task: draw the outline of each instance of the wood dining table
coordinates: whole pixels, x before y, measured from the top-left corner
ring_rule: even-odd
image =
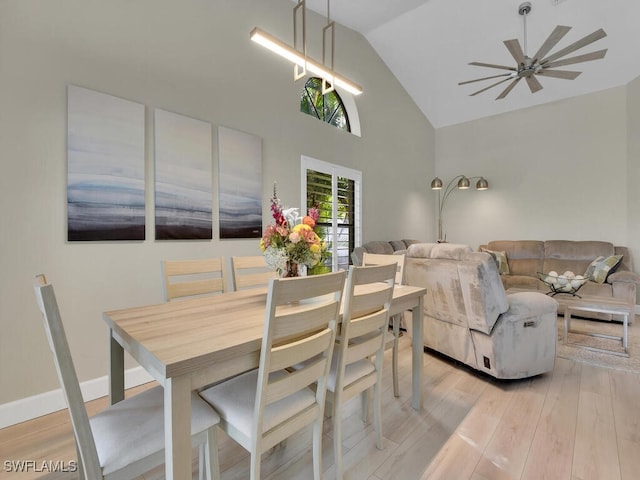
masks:
[[[260,288],[153,305],[135,307],[105,312],[102,317],[109,327],[110,347],[110,400],[112,404],[124,399],[124,350],[128,352],[164,389],[165,455],[166,480],[181,480],[192,477],[191,471],[190,396],[192,391],[258,367],[265,317],[267,288]],[[417,410],[422,409],[423,345],[423,298],[426,288],[395,285],[390,315],[411,310],[413,331],[412,348],[412,407]]]

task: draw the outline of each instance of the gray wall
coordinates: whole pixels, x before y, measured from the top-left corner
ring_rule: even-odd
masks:
[[[0,386],[0,405],[59,388],[31,287],[33,275],[44,272],[54,284],[81,382],[107,375],[107,330],[101,317],[104,310],[161,302],[161,259],[258,254],[258,240],[235,241],[157,242],[153,238],[153,108],[160,108],[210,122],[214,128],[214,172],[218,171],[215,126],[222,125],[255,134],[263,138],[263,165],[264,223],[271,221],[268,200],[276,179],[283,204],[298,207],[301,154],[363,171],[363,241],[392,238],[429,238],[434,236],[433,197],[424,185],[434,173],[434,130],[362,36],[338,25],[336,33],[336,69],[364,86],[365,93],[356,99],[363,136],[350,135],[298,112],[302,83],[292,83],[292,65],[249,41],[249,31],[257,25],[291,44],[291,0],[50,0],[5,0],[0,3],[0,150],[3,159],[0,180]],[[66,243],[66,85],[73,84],[146,104],[147,240],[140,242]],[[308,12],[308,42],[311,55],[318,59],[323,18]]]
[[[640,147],[632,132],[637,131],[640,115],[639,87],[637,81],[628,87],[620,87],[440,129],[436,133],[437,173],[445,180],[459,174],[484,175],[491,185],[488,191],[454,191],[445,206],[445,227],[449,241],[469,244],[474,247],[492,240],[509,239],[541,239],[603,240],[630,247],[634,253],[636,270],[640,267],[640,248],[637,219],[640,200],[635,186],[640,178],[637,159]]]

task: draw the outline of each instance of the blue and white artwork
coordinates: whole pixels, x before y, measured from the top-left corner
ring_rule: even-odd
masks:
[[[220,238],[258,238],[262,236],[262,142],[259,137],[232,129],[220,126],[218,130],[219,168],[219,208]]]
[[[155,238],[159,240],[180,239],[212,239],[212,127],[210,123],[159,109],[155,109]]]
[[[68,136],[67,140],[68,158],[67,211],[68,241],[145,240],[145,192],[144,169],[145,127],[145,105],[72,85],[68,87]]]

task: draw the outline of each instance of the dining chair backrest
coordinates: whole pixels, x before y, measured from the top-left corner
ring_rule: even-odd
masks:
[[[395,284],[400,285],[404,284],[404,276],[405,254],[377,254],[364,252],[363,255],[362,265],[367,266],[384,265],[393,263],[397,263],[397,268],[395,280]]]
[[[270,280],[258,378],[258,384],[253,422],[265,450],[279,443],[291,434],[293,426],[301,427],[323,416],[326,392],[326,384],[336,336],[346,272],[340,271],[323,275]],[[315,403],[294,417],[281,422],[280,428],[263,431],[263,413],[268,405],[317,383]],[[279,380],[272,381],[269,375],[297,365],[305,366],[288,374],[285,381]]]
[[[43,317],[46,335],[52,352],[56,369],[69,412],[78,455],[80,478],[95,480],[101,479],[120,480],[138,478],[141,474],[162,463],[164,456],[163,412],[164,394],[162,386],[156,386],[119,402],[94,415],[89,420],[53,288],[43,275],[37,275],[33,285],[39,309]],[[192,419],[191,424],[192,444],[200,446],[200,480],[204,477],[204,464],[206,463],[208,479],[219,479],[216,432],[219,417],[197,394],[192,394]]]
[[[336,379],[336,391],[343,387],[350,388],[354,385],[343,385],[345,369],[351,364],[364,359],[373,359],[377,372],[381,371],[384,343],[389,317],[389,310],[392,298],[396,272],[396,265],[392,264],[374,266],[350,267],[345,295],[342,321],[338,339],[337,353],[338,357],[338,369]],[[375,383],[375,378],[359,380],[371,384]]]
[[[345,294],[342,320],[337,338],[334,364],[331,370],[328,398],[333,406],[334,457],[336,468],[336,479],[341,480],[343,476],[342,453],[342,405],[359,393],[364,397],[373,386],[374,414],[374,422],[377,448],[383,448],[381,401],[382,369],[386,335],[397,267],[392,263],[384,265],[372,266],[350,267]],[[363,400],[363,408],[368,403]]]
[[[308,425],[313,425],[313,477],[318,480],[322,477],[322,448],[324,409],[328,379],[346,276],[346,271],[306,277],[276,278],[269,280],[263,335],[258,369],[250,371],[201,391],[200,395],[221,415],[220,428],[251,453],[250,476],[252,480],[260,480],[261,457],[263,453]]]
[[[267,287],[270,279],[276,277],[275,271],[269,268],[263,255],[256,256],[233,256],[231,259],[233,278],[235,290],[240,290],[259,287]]]
[[[40,311],[43,317],[45,330],[49,345],[53,354],[55,366],[65,399],[67,403],[79,456],[79,460],[88,479],[97,479],[102,478],[101,468],[95,443],[75,368],[72,359],[54,291],[53,286],[47,282],[44,275],[38,275],[34,283],[34,289]]]
[[[224,293],[225,289],[224,263],[222,258],[211,258],[207,259],[177,260],[167,260],[163,261],[163,281],[165,301],[171,301],[175,299],[192,297],[211,294]]]

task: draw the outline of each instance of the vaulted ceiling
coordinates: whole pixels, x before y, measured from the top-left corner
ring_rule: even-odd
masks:
[[[572,26],[571,31],[557,44],[552,53],[601,28],[607,33],[606,37],[575,52],[572,56],[607,48],[608,52],[603,59],[567,66],[562,69],[583,72],[574,80],[538,77],[544,89],[532,94],[525,82],[520,82],[505,99],[495,100],[508,83],[500,85],[474,96],[470,94],[501,79],[490,80],[459,86],[458,82],[504,73],[500,70],[468,65],[471,61],[511,66],[516,64],[502,41],[517,38],[524,45],[523,17],[517,11],[523,0],[331,0],[330,7],[331,19],[363,34],[432,124],[437,128],[623,85],[640,76],[640,0],[531,0],[532,9],[527,18],[527,54],[535,53],[557,25]],[[307,0],[307,8],[326,16],[327,0]],[[366,95],[366,79],[352,78],[363,86]],[[340,45],[336,43],[336,60],[340,53]],[[351,77],[351,72],[340,72]]]

